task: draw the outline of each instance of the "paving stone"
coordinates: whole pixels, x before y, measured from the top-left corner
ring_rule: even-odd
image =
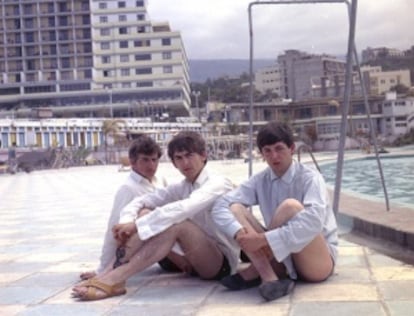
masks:
[[[29,174],[2,175],[0,181],[0,265],[0,315],[51,315],[55,316],[112,315],[174,315],[178,316],[197,315],[282,315],[291,316],[336,315],[370,315],[411,316],[414,308],[414,267],[364,246],[345,239],[350,229],[342,229],[339,244],[339,258],[333,275],[327,282],[315,284],[298,283],[292,294],[271,302],[265,302],[256,288],[243,291],[229,291],[216,282],[209,282],[176,274],[163,273],[157,264],[127,280],[127,295],[91,302],[81,302],[71,297],[71,289],[79,280],[79,273],[96,267],[98,261],[107,219],[114,194],[119,184],[123,182],[128,173],[117,172],[117,166],[98,166],[85,168],[71,168],[63,170],[36,171]],[[247,178],[247,165],[239,162],[223,163],[212,161],[208,163],[219,172],[226,172],[237,183]],[[168,162],[160,165],[161,171],[168,171],[173,177],[178,174]],[[261,162],[254,166],[255,172],[264,167],[265,163]]]

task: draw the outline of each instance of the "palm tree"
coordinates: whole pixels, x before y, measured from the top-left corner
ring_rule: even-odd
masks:
[[[124,120],[120,119],[107,119],[109,120],[104,120],[102,124],[102,131],[104,136],[105,156],[105,162],[108,163],[108,136],[110,136],[114,138],[120,135],[121,133],[122,126],[125,126],[126,122]]]

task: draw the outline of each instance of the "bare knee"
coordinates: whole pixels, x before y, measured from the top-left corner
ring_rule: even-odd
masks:
[[[303,204],[297,200],[292,198],[291,198],[284,200],[278,207],[272,220],[271,227],[280,227],[292,218],[299,212],[303,210],[304,208]]]

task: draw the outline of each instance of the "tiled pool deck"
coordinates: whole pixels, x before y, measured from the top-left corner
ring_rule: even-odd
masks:
[[[43,171],[0,176],[0,290],[0,315],[43,315],[47,316],[82,315],[234,315],[337,315],[411,315],[414,308],[414,267],[377,251],[375,247],[350,241],[349,226],[341,225],[341,233],[338,265],[332,278],[321,284],[298,284],[291,295],[269,303],[263,301],[256,289],[237,292],[227,292],[220,284],[162,272],[156,265],[127,282],[128,293],[124,296],[93,302],[77,302],[70,297],[71,288],[78,280],[79,272],[94,268],[97,262],[107,218],[115,190],[128,173],[118,172],[116,166],[97,166],[93,167]],[[372,218],[389,224],[397,219],[382,209],[379,214],[368,200],[362,205],[344,196],[340,205],[350,214],[360,208],[373,212]],[[247,164],[209,162],[212,167],[226,173],[238,183],[247,177]],[[163,163],[159,169],[172,177],[177,173],[168,163]],[[400,219],[400,225],[404,230],[407,219]],[[255,172],[264,166],[259,162],[255,167]],[[413,230],[414,226],[408,223],[407,228]]]

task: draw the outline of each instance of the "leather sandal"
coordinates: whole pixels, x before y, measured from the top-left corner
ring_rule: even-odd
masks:
[[[126,294],[125,283],[126,282],[122,282],[111,286],[102,282],[101,282],[96,279],[91,279],[86,282],[87,284],[83,286],[87,288],[87,293],[73,293],[73,296],[82,300],[87,301],[98,300],[107,298]],[[98,294],[97,289],[105,293],[104,295]]]

